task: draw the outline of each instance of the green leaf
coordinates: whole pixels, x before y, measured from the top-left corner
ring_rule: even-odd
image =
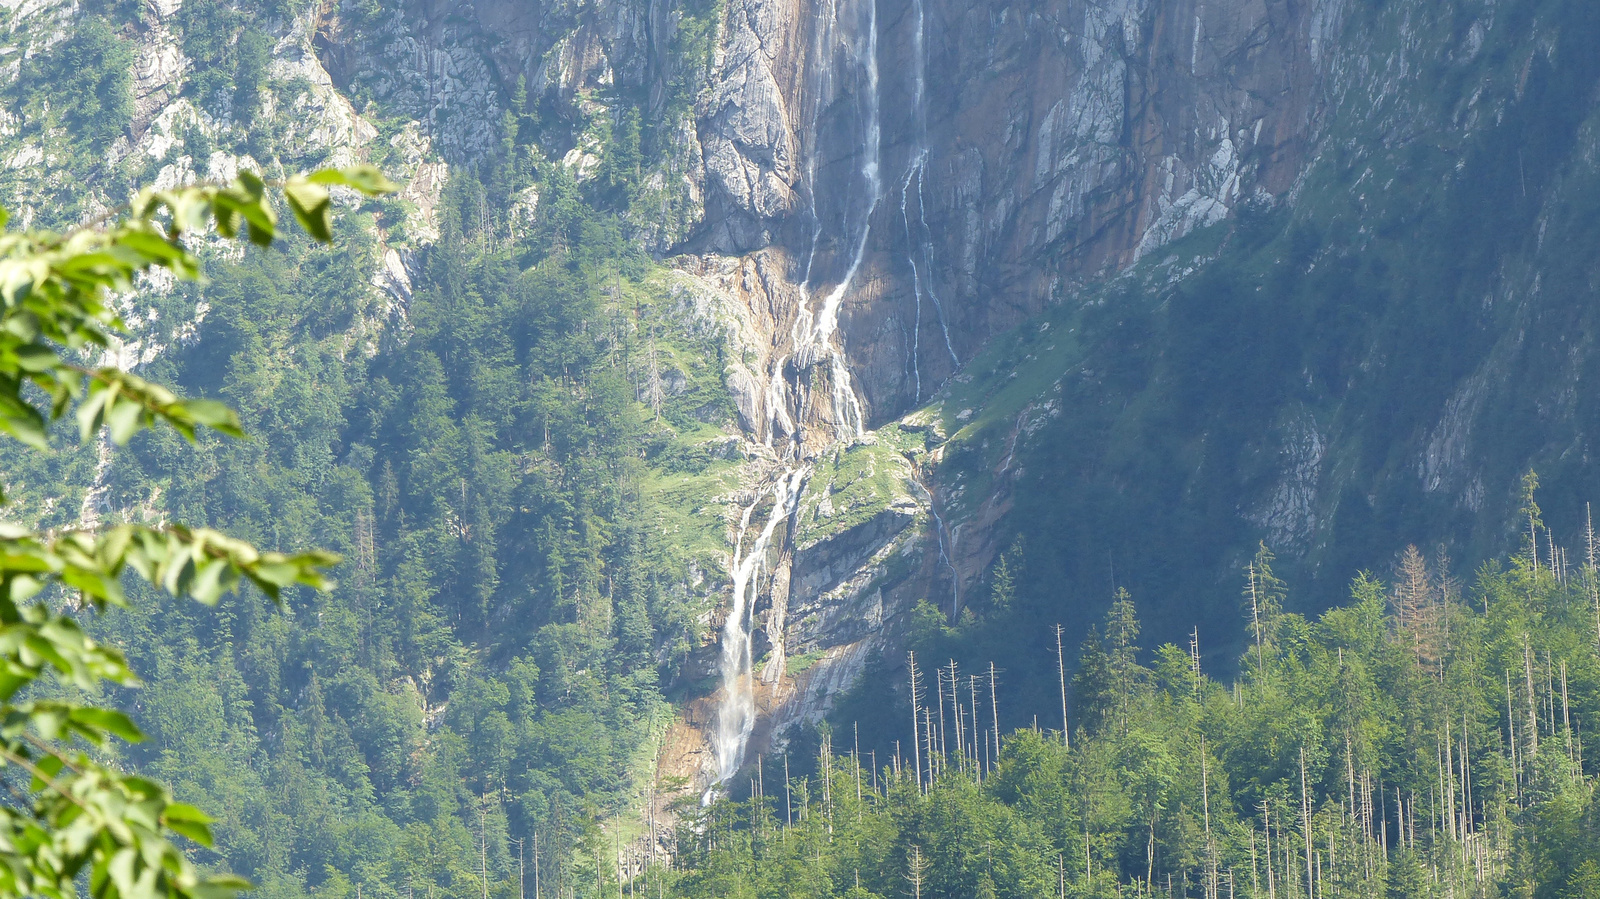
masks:
[[[246,879],[232,875],[217,875],[208,878],[190,890],[192,896],[196,899],[232,899],[240,892],[254,889],[255,885]]]
[[[62,581],[91,598],[98,605],[108,604],[118,606],[126,606],[126,600],[118,579],[100,572],[69,565],[61,574]]]
[[[167,202],[172,214],[174,236],[187,231],[199,231],[204,228],[206,212],[211,205],[211,190],[199,188],[188,188],[171,195]]]
[[[119,849],[112,857],[106,867],[107,872],[123,899],[130,899],[134,894],[135,868],[138,854],[132,847]]]
[[[226,200],[220,195],[212,199],[213,217],[216,223],[218,232],[225,238],[232,239],[236,237],[243,218],[231,201]]]
[[[183,248],[153,233],[137,231],[129,231],[118,235],[115,247],[136,251],[146,263],[167,267],[183,260],[189,255]]]
[[[235,184],[237,188],[254,197],[264,196],[265,191],[265,182],[256,174],[249,170],[242,170],[237,173]]]
[[[37,273],[35,267],[16,260],[0,260],[0,297],[7,306],[13,306],[25,299],[30,295],[37,280]]]
[[[228,577],[231,567],[225,560],[216,559],[198,565],[194,577],[188,585],[188,591],[193,598],[206,605],[215,605],[220,599],[223,593],[231,591],[237,579]]]
[[[259,246],[268,246],[276,234],[276,215],[272,209],[262,180],[254,173],[241,171],[233,186],[216,193],[212,202],[214,215],[218,222],[219,232],[230,238],[237,235],[241,220],[246,227],[250,241]]]
[[[107,406],[106,422],[109,427],[112,441],[118,445],[123,445],[146,423],[144,406],[133,397],[122,395],[108,401]]]
[[[249,237],[250,242],[259,247],[269,247],[275,236],[275,226],[262,226],[255,220],[247,216]]]
[[[362,164],[341,169],[323,169],[311,174],[307,180],[317,184],[347,186],[369,196],[376,196],[394,192],[399,189],[398,185],[391,181],[375,166]]]
[[[181,835],[206,848],[212,848],[214,844],[210,829],[206,825],[187,821],[168,821],[167,825],[169,829]]]
[[[43,774],[52,779],[58,775],[65,766],[64,762],[58,757],[54,755],[46,755],[34,764]]]
[[[209,826],[215,819],[189,804],[175,802],[167,805],[163,813],[163,823],[170,829],[207,848],[213,847],[213,838]]]
[[[196,423],[232,437],[242,438],[246,436],[236,412],[224,403],[212,400],[184,400],[179,404],[193,419]]]
[[[145,738],[144,734],[128,716],[119,711],[94,707],[83,707],[74,710],[70,717],[74,721],[116,736],[130,743],[142,742]]]
[[[300,224],[315,240],[325,243],[331,241],[330,214],[331,198],[327,189],[319,184],[312,183],[303,176],[297,175],[290,178],[284,189],[285,197]]]
[[[168,823],[175,820],[181,820],[204,824],[213,823],[216,819],[194,806],[186,803],[175,802],[168,805],[163,815]]]
[[[88,442],[103,421],[107,405],[114,398],[117,387],[114,383],[109,385],[97,382],[91,386],[87,399],[79,406],[76,415],[80,428],[80,442]]]
[[[8,411],[0,411],[0,430],[10,435],[28,446],[41,450],[49,449],[44,420],[36,411],[30,408],[25,410]]]
[[[28,716],[29,722],[32,727],[39,736],[46,740],[54,740],[60,737],[62,729],[69,719],[68,714],[62,708],[42,705],[35,707]]]
[[[18,347],[15,351],[19,366],[22,370],[30,372],[38,372],[47,371],[61,364],[59,356],[47,347],[36,344],[28,344]]]

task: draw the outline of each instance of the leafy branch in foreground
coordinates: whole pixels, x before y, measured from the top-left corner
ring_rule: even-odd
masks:
[[[250,885],[238,877],[200,873],[172,838],[211,846],[210,818],[150,779],[124,774],[90,754],[113,738],[135,743],[143,736],[128,716],[113,708],[62,699],[55,694],[92,693],[102,684],[136,686],[137,679],[120,650],[89,638],[73,613],[126,605],[121,579],[129,571],[171,594],[211,604],[248,581],[276,600],[285,586],[327,587],[325,571],[339,560],[328,552],[268,553],[212,530],[135,524],[43,534],[0,523],[0,775],[11,789],[11,800],[0,805],[0,896],[77,896],[80,883],[102,899],[225,896]],[[131,291],[138,276],[161,269],[180,279],[198,279],[201,265],[185,240],[211,231],[266,247],[279,233],[268,184],[244,172],[232,184],[141,191],[124,211],[64,234],[41,231],[0,232],[0,430],[39,450],[47,447],[48,426],[73,408],[85,442],[104,428],[119,445],[143,429],[165,424],[192,441],[200,427],[242,437],[238,415],[219,402],[186,399],[110,364],[83,365],[77,360],[106,353],[123,328],[108,294]],[[372,196],[395,189],[375,168],[360,166],[293,176],[281,188],[284,200],[306,233],[323,242],[330,240],[331,186]],[[27,697],[35,683],[56,698]]]

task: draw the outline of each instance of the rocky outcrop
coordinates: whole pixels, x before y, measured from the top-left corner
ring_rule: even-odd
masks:
[[[806,530],[841,515],[828,471],[876,441],[849,436],[837,390],[845,384],[868,426],[890,422],[932,395],[987,338],[1062,298],[1078,284],[1127,265],[1254,198],[1279,198],[1295,185],[1321,114],[1318,88],[1341,13],[1337,0],[1306,4],[1257,0],[1167,3],[1060,0],[1027,11],[999,2],[971,6],[934,0],[731,0],[722,16],[720,41],[695,111],[705,217],[688,237],[683,267],[718,284],[736,323],[727,381],[749,441],[808,473],[756,609],[764,624],[756,644],[767,653],[757,744],[827,710],[826,692],[801,687],[785,660],[814,655],[810,684],[846,679],[884,639],[884,626],[937,583],[950,592],[949,611],[991,558],[1016,471],[1009,452],[987,480],[989,492],[953,504],[960,521],[938,518],[939,497],[917,484],[917,463],[894,452],[898,468],[849,523],[814,538]],[[1322,444],[1301,440],[1309,454],[1257,516],[1303,541]],[[808,357],[803,332],[831,314],[838,323],[823,336],[848,362],[841,372]],[[1013,446],[1030,428],[1030,406],[1010,429]],[[915,564],[890,564],[909,551]]]
[[[1343,16],[1343,0],[1184,0],[1180,2],[1057,0],[1024,10],[998,0],[972,5],[935,0],[730,0],[722,11],[711,59],[684,58],[678,37],[685,12],[668,1],[527,4],[476,0],[459,5],[412,2],[372,30],[329,20],[318,43],[333,76],[423,123],[448,160],[467,161],[497,146],[501,118],[520,82],[530,93],[603,118],[620,91],[645,96],[645,115],[671,118],[689,93],[693,115],[674,131],[654,183],[652,210],[639,233],[656,248],[735,256],[780,249],[790,267],[779,275],[815,300],[859,267],[840,309],[840,333],[870,421],[890,421],[924,399],[987,339],[1099,274],[1120,268],[1255,197],[1283,197],[1303,168],[1326,100],[1323,88]]]
[[[699,106],[700,140],[706,151],[706,219],[696,238],[707,249],[737,254],[776,242],[807,263],[789,277],[819,286],[846,264],[856,232],[848,199],[862,191],[862,167],[874,163],[879,181],[863,273],[844,300],[840,326],[872,420],[897,418],[989,337],[1057,298],[1074,283],[1128,263],[1201,225],[1217,221],[1245,198],[1285,194],[1301,170],[1321,110],[1318,90],[1341,15],[1339,2],[1094,3],[1066,0],[1023,12],[1007,4],[954,5],[932,0],[846,0],[813,8],[770,0],[739,0],[728,5],[713,84]],[[876,25],[877,100],[867,104],[858,30],[867,19]],[[877,161],[864,160],[873,128],[879,129]],[[863,121],[871,106],[881,121]]]

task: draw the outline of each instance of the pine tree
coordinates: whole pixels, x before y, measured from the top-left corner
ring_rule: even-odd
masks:
[[[1277,651],[1278,632],[1286,591],[1284,583],[1275,576],[1272,569],[1274,555],[1262,541],[1254,558],[1247,568],[1247,581],[1243,594],[1250,621],[1250,627],[1255,649],[1257,677],[1264,677],[1268,668],[1268,661]]]
[[[1535,471],[1530,469],[1523,475],[1521,489],[1521,506],[1518,514],[1527,524],[1523,544],[1527,558],[1527,562],[1536,574],[1539,570],[1539,552],[1538,535],[1544,528],[1540,509],[1535,499],[1535,495],[1539,485],[1539,480]]]
[[[1424,899],[1429,896],[1427,872],[1413,850],[1407,848],[1403,848],[1394,855],[1388,867],[1385,883],[1385,899]]]
[[[1391,600],[1398,630],[1405,640],[1419,665],[1438,662],[1440,656],[1439,635],[1440,602],[1439,591],[1424,558],[1414,545],[1407,545],[1398,564]]]

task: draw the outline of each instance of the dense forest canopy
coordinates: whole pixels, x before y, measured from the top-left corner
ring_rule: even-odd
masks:
[[[588,881],[594,858],[572,850],[634,799],[643,749],[671,717],[663,694],[700,638],[690,598],[662,568],[687,556],[651,537],[656,518],[639,484],[686,449],[674,437],[728,416],[728,398],[714,379],[648,395],[636,388],[669,364],[680,377],[720,352],[714,331],[697,334],[675,319],[690,300],[660,280],[658,266],[623,238],[613,207],[634,189],[626,141],[606,162],[606,177],[586,186],[518,141],[519,121],[508,120],[502,161],[454,174],[443,192],[441,240],[419,255],[414,293],[399,311],[369,283],[384,222],[398,224],[396,206],[382,197],[333,217],[333,243],[322,247],[291,226],[284,241],[239,257],[201,245],[208,278],[156,293],[140,316],[167,348],[140,375],[237,408],[248,441],[203,435],[193,448],[170,430],[141,434],[109,466],[91,450],[5,451],[13,510],[55,528],[83,521],[153,518],[214,527],[269,548],[327,548],[343,556],[332,591],[287,594],[281,608],[254,594],[227,598],[216,611],[169,602],[133,586],[131,609],[85,622],[97,637],[128,648],[144,688],[120,693],[151,739],[118,751],[123,762],[170,783],[179,796],[217,815],[214,850],[197,850],[201,863],[246,875],[263,895],[397,894],[425,883],[454,895],[479,895],[487,869],[500,891],[519,838],[547,884]],[[127,47],[101,16],[86,15],[60,52],[38,58],[15,87],[31,122],[68,133],[82,163],[130,116]],[[187,54],[208,64],[188,88],[202,106],[237,107],[260,85],[259,36],[272,14],[190,1],[178,17]],[[489,200],[536,188],[540,213],[533,228],[509,238],[512,210]],[[66,76],[85,82],[72,106],[45,102]],[[239,149],[270,150],[268,135],[249,134]]]
[[[1360,573],[1345,604],[1313,620],[1283,609],[1290,595],[1264,547],[1248,568],[1241,602],[1248,644],[1235,678],[1216,680],[1203,669],[1197,645],[1141,651],[1135,602],[1120,592],[1101,627],[1084,642],[1077,670],[1063,673],[1060,705],[1010,687],[1015,649],[952,661],[972,644],[930,610],[928,630],[912,645],[898,718],[851,719],[846,706],[807,756],[769,759],[733,799],[691,814],[674,868],[644,874],[645,889],[680,896],[1001,897],[1104,896],[1392,897],[1508,895],[1578,899],[1600,890],[1600,801],[1600,576],[1592,561],[1571,565],[1553,544],[1540,556],[1529,552],[1479,570],[1467,586],[1408,546],[1389,581]],[[888,753],[861,740],[868,730],[896,736]],[[1002,722],[1032,717],[1030,725],[1014,730]]]

